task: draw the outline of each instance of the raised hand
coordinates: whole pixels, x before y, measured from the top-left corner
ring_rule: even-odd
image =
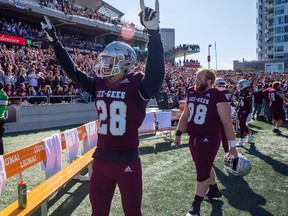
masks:
[[[59,40],[58,39],[56,35],[56,31],[54,26],[48,17],[44,15],[45,23],[41,22],[41,26],[42,28],[46,34],[49,41],[55,43]]]
[[[140,5],[141,11],[139,15],[141,24],[147,29],[148,34],[153,35],[157,34],[159,31],[159,1],[157,0],[155,0],[155,12],[154,10],[150,8],[145,6],[144,0],[140,0]]]

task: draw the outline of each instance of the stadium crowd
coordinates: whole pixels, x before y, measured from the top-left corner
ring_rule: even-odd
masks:
[[[39,5],[43,7],[46,7],[62,12],[67,15],[74,15],[89,19],[100,21],[107,23],[110,23],[116,25],[124,25],[129,26],[136,29],[137,30],[141,31],[141,29],[138,29],[134,23],[126,22],[117,17],[108,16],[93,9],[85,7],[83,7],[79,5],[72,4],[67,0],[50,0],[52,1],[44,0],[39,0]],[[109,11],[106,12],[109,14]]]
[[[35,47],[13,47],[7,48],[3,43],[0,47],[0,79],[4,84],[4,90],[10,98],[10,104],[34,104],[47,102],[44,97],[56,96],[51,98],[50,103],[57,103],[72,101],[70,96],[75,95],[81,98],[82,102],[89,102],[89,95],[80,88],[70,79],[66,75],[61,67],[55,59],[54,52],[50,49],[42,49]],[[222,78],[226,81],[228,89],[236,96],[237,92],[236,86],[239,79],[247,79],[253,88],[256,101],[259,103],[259,96],[261,104],[269,103],[268,98],[263,94],[259,94],[259,89],[263,90],[268,88],[275,81],[280,81],[285,91],[285,95],[288,96],[288,75],[275,73],[259,73],[227,70],[217,70],[217,76]],[[176,66],[166,61],[166,70],[165,79],[161,91],[168,93],[169,97],[173,102],[175,107],[179,107],[179,101],[184,99],[187,87],[194,84],[194,79],[197,69],[186,67]],[[72,53],[71,55],[75,63],[84,71],[92,77],[95,73],[95,66],[98,52],[92,52],[88,54]],[[135,70],[139,70],[143,69],[144,61],[139,61]],[[259,118],[259,114],[254,113],[255,118]],[[266,118],[270,120],[271,118],[268,112]],[[16,97],[22,97],[20,100]]]
[[[34,104],[48,102],[42,98],[34,96],[44,96],[48,98],[51,96],[65,96],[77,95],[82,97],[82,101],[88,102],[90,97],[86,93],[67,77],[63,70],[56,60],[52,49],[43,49],[36,47],[22,46],[24,47],[0,45],[0,79],[4,84],[4,89],[10,98],[10,104],[16,103],[27,102],[24,104]],[[250,83],[255,93],[257,103],[260,101],[267,105],[269,103],[268,98],[259,93],[259,89],[263,90],[268,88],[275,81],[280,81],[285,89],[285,95],[287,96],[287,87],[288,83],[287,74],[269,73],[259,73],[239,71],[223,70],[217,70],[217,76],[225,80],[228,87],[235,96],[237,93],[236,84],[241,79],[247,79]],[[92,42],[82,35],[76,34],[59,32],[58,37],[64,45],[69,45],[72,58],[79,68],[91,76],[95,75],[95,65],[98,54],[106,44]],[[184,99],[188,86],[193,85],[195,76],[197,69],[188,67],[182,67],[181,64],[172,64],[166,61],[166,73],[164,82],[161,91],[166,92],[173,103],[175,108],[179,106],[179,101]],[[0,17],[0,33],[21,36],[40,40],[44,42],[46,39],[40,26],[32,26],[15,19]],[[44,1],[40,0],[39,4],[44,7],[48,7],[66,13],[103,21],[112,22],[110,19],[104,17],[97,12],[76,6],[66,1],[55,0],[53,1]],[[166,58],[180,51],[186,50],[196,52],[200,51],[199,45],[182,44],[164,53]],[[137,51],[138,59],[136,70],[142,70],[147,52]],[[49,101],[52,103],[66,102],[71,101],[71,97],[54,97]],[[95,48],[84,53],[72,48],[87,49],[93,47]],[[18,96],[23,97],[20,101],[12,99]],[[255,117],[258,118],[259,114]]]
[[[35,47],[7,47],[3,43],[0,47],[0,79],[4,84],[4,89],[9,96],[33,96],[68,95],[79,95],[84,94],[82,90],[66,76],[62,68],[58,64],[55,58],[53,50],[49,49],[42,49]],[[288,74],[268,73],[260,73],[226,70],[217,70],[217,76],[222,77],[227,83],[227,87],[236,93],[236,84],[241,79],[247,79],[256,92],[260,88],[265,89],[275,81],[280,81],[284,89],[287,96]],[[195,73],[198,69],[186,67],[176,66],[166,61],[166,70],[165,81],[162,87],[162,91],[166,92],[173,97],[177,96],[177,101],[184,99],[187,87],[193,85]],[[88,54],[74,53],[71,54],[74,61],[81,69],[91,76],[95,75],[95,65],[98,52],[92,52]],[[144,65],[143,61],[139,61],[136,70],[140,70]],[[36,100],[30,100],[30,103],[40,103]],[[59,99],[51,102],[61,102]]]

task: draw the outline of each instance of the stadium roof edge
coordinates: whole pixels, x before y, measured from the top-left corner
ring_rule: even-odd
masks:
[[[83,7],[91,8],[110,17],[114,18],[115,17],[121,18],[124,14],[123,12],[117,9],[111,5],[105,2],[106,1],[98,0],[93,0],[95,1],[87,0],[75,0],[74,3],[75,4],[77,4]]]

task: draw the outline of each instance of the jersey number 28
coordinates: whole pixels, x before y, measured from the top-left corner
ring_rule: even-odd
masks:
[[[126,120],[127,108],[126,104],[122,101],[113,101],[108,108],[106,104],[103,100],[98,100],[96,103],[97,109],[102,111],[103,112],[99,113],[98,124],[98,133],[104,135],[108,135],[108,129],[110,133],[114,136],[122,136],[126,131]],[[108,116],[108,110],[106,109],[109,109],[110,116]],[[103,123],[108,119],[106,118],[109,118],[107,123]]]

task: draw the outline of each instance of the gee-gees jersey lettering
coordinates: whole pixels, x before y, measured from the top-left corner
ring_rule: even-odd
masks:
[[[200,137],[206,135],[212,134],[216,134],[221,132],[221,121],[217,109],[217,104],[223,102],[231,103],[231,94],[228,90],[221,88],[212,88],[204,92],[196,92],[193,87],[189,87],[187,94],[187,104],[189,111],[189,115],[187,125],[187,131],[190,136],[196,137]]]
[[[140,73],[131,73],[124,77],[120,85],[114,88],[108,86],[103,78],[95,77],[96,87],[96,102],[95,102],[99,117],[98,118],[98,134],[99,138],[97,144],[98,148],[113,150],[128,150],[137,148],[139,144],[138,133],[138,129],[145,117],[146,112],[145,112],[148,101],[142,98],[138,90],[138,86],[140,81],[144,75]]]

